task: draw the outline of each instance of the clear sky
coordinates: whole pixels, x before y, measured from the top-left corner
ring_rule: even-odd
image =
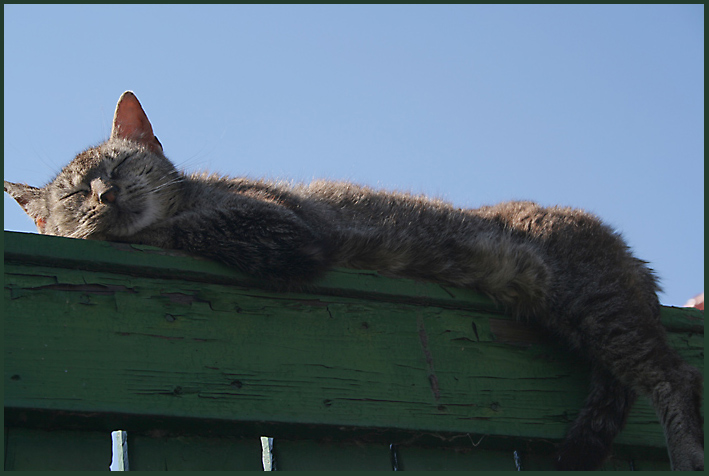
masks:
[[[662,303],[678,306],[704,289],[704,5],[596,6],[289,6],[8,5],[4,6],[4,176],[8,180],[43,186],[77,153],[108,138],[116,100],[128,88],[137,94],[169,158],[186,170],[208,169],[226,174],[287,178],[303,181],[324,177],[442,197],[464,208],[513,199],[530,199],[545,205],[568,205],[592,211],[622,233],[639,258],[649,261],[663,281]],[[3,218],[6,230],[34,231],[34,225],[6,194]]]

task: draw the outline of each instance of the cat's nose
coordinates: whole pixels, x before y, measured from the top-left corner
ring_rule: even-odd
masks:
[[[117,190],[116,187],[111,186],[107,189],[99,194],[99,199],[101,203],[114,203],[116,199]]]
[[[115,203],[120,189],[109,181],[98,178],[92,180],[90,186],[92,191],[92,195],[101,203],[106,204],[110,204]]]

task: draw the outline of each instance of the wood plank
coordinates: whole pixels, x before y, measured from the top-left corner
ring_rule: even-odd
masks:
[[[261,452],[261,443],[257,437],[245,438],[214,438],[194,436],[173,436],[155,434],[150,436],[128,434],[128,448],[130,471],[175,471],[180,470],[197,471],[262,471]]]
[[[71,470],[76,471],[108,471],[111,463],[112,450],[110,433],[103,432],[77,431],[64,431],[60,430],[50,431],[34,429],[16,428],[6,428],[6,437],[5,470],[22,471],[26,470],[45,471]]]
[[[274,454],[277,471],[392,471],[392,466],[388,447],[383,444],[377,445],[347,442],[300,440],[287,440],[275,439],[274,444]]]
[[[35,409],[57,412],[102,413],[200,419],[258,425],[266,421],[271,434],[296,433],[303,424],[322,429],[322,436],[344,427],[436,434],[561,439],[585,398],[589,366],[545,337],[505,316],[487,299],[473,293],[426,283],[389,279],[367,271],[336,270],[306,293],[274,293],[263,290],[257,282],[218,264],[152,248],[5,232],[5,406],[12,410]],[[663,321],[670,328],[672,343],[691,364],[703,369],[703,313],[695,310],[663,308]],[[639,401],[617,443],[664,449],[665,443],[657,418],[645,399]]]
[[[180,280],[261,287],[267,288],[266,282],[246,275],[232,268],[219,263],[173,250],[166,250],[150,246],[125,244],[100,241],[79,240],[61,237],[4,231],[5,263],[17,262],[42,266],[52,266],[101,271],[109,270],[134,276],[159,277],[174,277],[177,271]],[[468,290],[424,282],[402,279],[388,279],[373,271],[344,269],[338,269],[331,272],[324,278],[315,283],[311,288],[327,294],[366,296],[369,300],[382,298],[391,301],[448,304],[458,308],[471,306],[501,311],[486,297]]]
[[[406,471],[477,471],[483,470],[492,471],[516,471],[515,459],[513,451],[492,450],[481,448],[476,448],[471,445],[469,448],[436,448],[402,447],[398,448],[399,469]],[[553,469],[553,465],[549,464],[547,470]]]

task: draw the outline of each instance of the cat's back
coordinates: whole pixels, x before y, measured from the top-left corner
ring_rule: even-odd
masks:
[[[187,192],[195,206],[226,206],[253,201],[268,203],[299,214],[306,220],[327,220],[331,225],[348,227],[371,226],[394,227],[413,224],[445,221],[461,223],[465,217],[448,202],[403,192],[382,190],[350,182],[320,179],[305,183],[280,180],[257,179],[246,177],[233,177],[204,173],[194,173],[187,176]]]
[[[216,206],[251,200],[265,202],[304,214],[312,213],[315,219],[329,219],[333,225],[358,226],[382,226],[386,228],[420,227],[429,228],[438,235],[483,232],[497,232],[514,235],[519,239],[551,246],[571,245],[586,241],[595,248],[626,247],[621,237],[594,215],[583,210],[566,207],[546,207],[530,201],[510,201],[478,208],[457,208],[447,201],[418,194],[384,190],[345,181],[317,180],[308,183],[224,176],[205,173],[195,173],[188,176],[188,183],[192,184],[187,193],[193,200]]]
[[[583,210],[566,207],[544,207],[532,202],[506,202],[495,205],[478,208],[474,213],[512,231],[518,237],[535,245],[552,271],[556,307],[565,308],[565,314],[583,313],[601,295],[609,305],[613,302],[632,301],[649,307],[649,313],[659,319],[658,285],[656,277],[645,261],[636,258],[622,236],[594,215]]]
[[[626,264],[630,265],[640,261],[634,258],[622,236],[593,214],[581,209],[557,206],[546,207],[530,201],[511,201],[483,207],[470,211],[476,215],[507,230],[518,238],[535,244],[550,263],[556,263],[564,269],[572,267],[577,270],[583,266],[597,271],[606,267],[611,268]]]

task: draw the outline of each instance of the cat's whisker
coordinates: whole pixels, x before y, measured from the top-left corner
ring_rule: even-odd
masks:
[[[181,179],[176,179],[163,183],[149,191],[154,194],[159,192],[164,189],[183,182],[183,180]]]

